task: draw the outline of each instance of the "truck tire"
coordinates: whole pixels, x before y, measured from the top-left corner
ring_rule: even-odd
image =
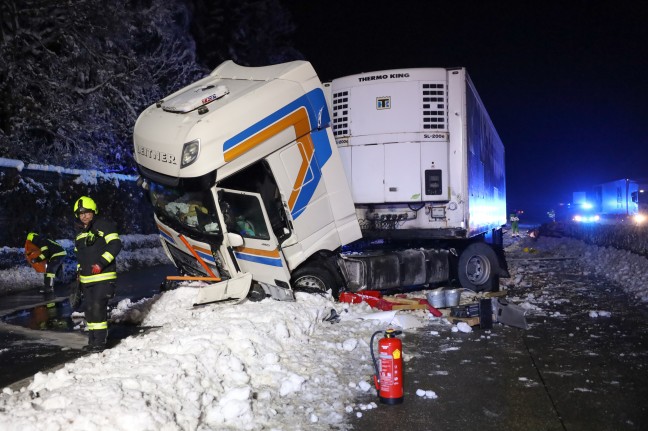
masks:
[[[337,299],[339,295],[339,287],[335,282],[334,277],[323,267],[307,265],[295,271],[291,279],[291,283],[293,290],[311,293],[325,293],[330,290],[333,297]]]
[[[469,245],[461,254],[459,258],[457,271],[459,281],[462,287],[475,291],[497,291],[499,288],[499,267],[497,255],[493,249],[485,243],[477,242]]]

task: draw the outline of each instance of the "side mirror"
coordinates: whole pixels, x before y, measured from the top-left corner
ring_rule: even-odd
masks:
[[[230,246],[235,247],[242,246],[244,243],[243,237],[241,235],[234,233],[227,233],[227,235],[228,241]]]

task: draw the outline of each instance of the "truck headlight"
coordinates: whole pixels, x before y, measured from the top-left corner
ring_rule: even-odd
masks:
[[[195,162],[199,154],[200,148],[200,140],[197,139],[184,144],[181,157],[181,169]]]

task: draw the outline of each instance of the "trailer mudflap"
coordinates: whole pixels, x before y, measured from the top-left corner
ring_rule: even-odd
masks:
[[[194,306],[214,302],[232,299],[242,299],[247,297],[251,286],[252,277],[252,273],[240,273],[230,279],[226,280],[200,288]]]

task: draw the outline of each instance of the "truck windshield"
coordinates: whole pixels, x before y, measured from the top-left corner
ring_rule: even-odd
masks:
[[[149,190],[151,200],[155,213],[160,221],[180,232],[197,236],[213,235],[220,236],[222,232],[216,214],[213,196],[210,190],[192,190],[182,187],[171,187],[151,182]]]

